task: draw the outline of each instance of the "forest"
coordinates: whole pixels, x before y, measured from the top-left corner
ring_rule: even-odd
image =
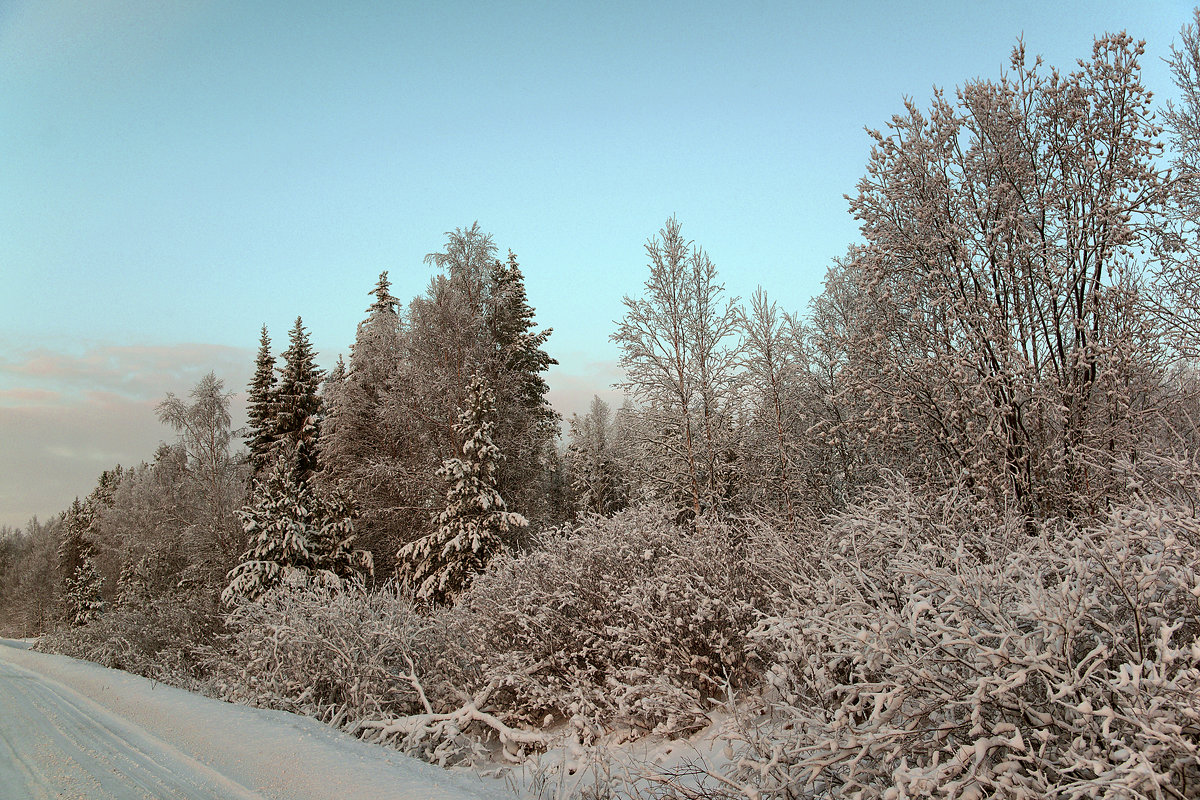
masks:
[[[518,259],[476,224],[448,232],[427,291],[405,303],[393,296],[386,271],[362,293],[367,306],[347,358],[323,370],[299,317],[280,348],[264,326],[250,386],[248,429],[232,430],[229,387],[210,373],[185,398],[167,394],[156,413],[175,436],[142,464],[113,467],[58,517],[0,534],[0,634],[230,701],[296,712],[443,766],[522,775],[522,789],[537,797],[1200,798],[1200,11],[1171,52],[1179,103],[1159,104],[1141,80],[1142,44],[1125,33],[1105,35],[1069,70],[1052,69],[1017,46],[1000,78],[968,80],[922,107],[911,101],[872,135],[868,169],[847,201],[862,237],[831,265],[806,313],[782,311],[763,288],[747,299],[728,296],[710,257],[673,216],[645,241],[646,283],[628,295],[610,338],[620,349],[625,403],[562,419],[547,401],[550,331],[539,328]]]

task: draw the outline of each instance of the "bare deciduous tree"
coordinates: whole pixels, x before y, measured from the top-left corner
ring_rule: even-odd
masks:
[[[704,251],[683,238],[679,222],[674,217],[645,245],[650,271],[643,298],[624,297],[626,313],[611,338],[622,348],[621,363],[627,378],[621,385],[638,403],[646,424],[642,426],[643,444],[661,458],[665,471],[646,472],[645,477],[660,486],[659,494],[672,494],[697,514],[706,506],[721,502],[729,491],[727,468],[732,430],[730,398],[739,348],[730,344],[737,331],[737,300],[724,298],[724,287],[716,281],[716,269]]]
[[[869,433],[906,441],[913,451],[910,467],[939,483],[964,477],[977,492],[1015,503],[1032,517],[1066,505],[1088,507],[1102,499],[1114,463],[1137,456],[1140,408],[1155,380],[1155,341],[1137,307],[1146,265],[1140,251],[1149,243],[1164,206],[1164,177],[1154,161],[1160,149],[1148,92],[1139,81],[1142,44],[1121,33],[1097,39],[1092,56],[1067,76],[1027,62],[1022,46],[1014,48],[1010,73],[997,82],[974,80],[961,87],[952,101],[939,91],[927,116],[911,103],[875,139],[868,171],[850,205],[867,242],[849,264],[856,290],[870,302],[872,323],[852,345],[851,390],[869,401]]]

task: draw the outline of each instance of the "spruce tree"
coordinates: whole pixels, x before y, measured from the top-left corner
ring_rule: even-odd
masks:
[[[367,309],[368,315],[383,314],[396,315],[400,301],[390,294],[391,284],[386,270],[380,273],[376,287],[369,293],[376,299]]]
[[[316,365],[314,352],[301,318],[297,317],[295,324],[289,335],[289,347],[282,355],[285,364],[279,371],[279,383],[273,395],[273,421],[274,449],[287,453],[294,458],[298,477],[304,481],[317,469],[317,448],[322,404],[318,391],[323,373]]]
[[[275,437],[275,359],[271,352],[271,343],[265,323],[261,330],[260,347],[255,361],[256,369],[248,390],[248,401],[249,435],[247,441],[250,462],[255,476],[259,474],[269,465]]]
[[[523,276],[515,256],[510,250],[506,262],[495,260],[488,275],[488,298],[484,310],[484,320],[491,352],[488,374],[498,398],[495,440],[503,445],[507,461],[498,474],[498,487],[503,495],[520,503],[521,509],[543,524],[552,524],[560,519],[551,510],[549,499],[553,475],[549,466],[554,443],[558,439],[560,416],[550,405],[544,372],[557,363],[544,349],[552,329],[536,329],[534,310],[528,302]]]
[[[612,429],[611,408],[598,397],[594,396],[588,413],[582,417],[574,414],[570,421],[570,442],[565,459],[571,475],[571,486],[578,512],[610,516],[628,506],[628,492],[627,479],[610,440]]]
[[[490,298],[487,311],[487,326],[502,369],[515,377],[515,399],[542,419],[557,422],[557,417],[551,408],[547,396],[549,388],[542,374],[558,362],[545,351],[544,346],[554,329],[536,330],[534,309],[529,305],[523,276],[514,253],[510,250],[506,262],[495,261],[490,278]]]
[[[460,416],[455,431],[463,438],[462,457],[446,460],[437,473],[450,484],[445,509],[437,516],[437,531],[402,547],[397,555],[398,578],[421,599],[437,604],[449,603],[469,587],[472,580],[503,547],[503,536],[512,529],[525,527],[528,523],[522,515],[508,511],[505,502],[496,488],[496,468],[503,456],[491,439],[495,413],[495,397],[484,379],[476,373],[469,387],[467,407]]]
[[[61,581],[65,584],[70,579],[81,564],[90,547],[84,535],[90,525],[92,516],[90,508],[76,497],[69,509],[62,514],[62,534],[57,551],[57,563]]]
[[[64,601],[67,620],[74,626],[84,625],[100,617],[105,607],[102,595],[103,579],[96,566],[92,552],[89,548],[84,554],[82,560],[64,586]]]
[[[325,382],[320,454],[322,473],[327,479],[345,481],[355,493],[363,514],[359,524],[359,542],[381,558],[390,559],[400,542],[396,532],[397,506],[410,506],[416,503],[401,495],[404,491],[404,470],[398,453],[408,442],[407,437],[386,421],[386,403],[390,392],[395,388],[402,354],[401,319],[397,310],[398,302],[390,293],[390,283],[385,270],[371,293],[373,299],[357,329],[348,360],[333,371]]]
[[[240,598],[256,600],[291,576],[313,579],[328,585],[337,585],[343,580],[359,578],[373,570],[369,554],[353,549],[355,508],[348,494],[338,490],[327,492],[316,489],[299,474],[295,459],[284,454],[275,461],[265,478],[256,482],[251,504],[237,513],[251,544],[241,561],[228,575],[230,582],[222,594],[223,601],[230,604]]]

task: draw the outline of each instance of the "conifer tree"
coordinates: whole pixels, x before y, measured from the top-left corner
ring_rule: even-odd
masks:
[[[273,395],[273,432],[275,449],[282,448],[294,458],[298,477],[304,481],[317,469],[317,448],[322,404],[318,391],[323,373],[316,365],[315,356],[301,318],[297,317],[295,324],[289,335],[289,347],[282,355],[284,366],[280,369],[279,383]]]
[[[370,293],[376,300],[367,308],[368,315],[374,315],[378,313],[396,315],[400,301],[390,294],[391,284],[386,270],[380,273],[376,287]]]
[[[621,465],[615,455],[610,439],[612,430],[611,408],[597,396],[594,396],[588,413],[582,417],[573,415],[570,421],[570,444],[567,450],[567,462],[571,477],[571,485],[578,511],[610,516],[628,506],[627,480]]]
[[[510,250],[506,262],[495,261],[491,276],[490,296],[487,315],[487,325],[502,368],[516,376],[515,398],[528,409],[535,411],[541,419],[557,422],[557,418],[547,400],[548,386],[542,374],[551,366],[559,363],[543,349],[553,329],[535,330],[534,310],[528,303],[523,275],[514,253]]]
[[[355,508],[347,493],[339,491],[326,492],[315,489],[300,475],[294,458],[284,455],[278,458],[264,479],[257,481],[251,504],[237,513],[251,544],[241,561],[228,575],[230,582],[222,594],[223,601],[230,604],[239,598],[255,600],[293,575],[335,585],[346,579],[354,579],[371,572],[372,567],[369,555],[353,549]]]
[[[80,611],[78,603],[80,599],[72,591],[77,576],[86,559],[90,556],[91,545],[84,536],[91,523],[91,511],[87,504],[76,497],[69,509],[62,514],[62,531],[57,550],[57,563],[59,584],[62,588],[62,598],[61,617],[72,623]]]
[[[91,522],[90,509],[77,496],[69,509],[63,513],[62,535],[58,547],[57,554],[58,568],[64,585],[74,574],[76,570],[81,564],[86,553],[90,546],[84,536]]]
[[[247,439],[250,462],[256,477],[269,465],[275,437],[274,427],[275,417],[275,359],[271,352],[271,343],[265,323],[261,330],[260,346],[255,363],[256,367],[254,376],[248,390],[248,412],[250,434]]]
[[[320,458],[323,476],[331,480],[345,481],[354,492],[362,512],[358,525],[360,544],[381,558],[391,559],[401,540],[395,533],[400,515],[393,510],[398,506],[410,506],[415,503],[407,498],[404,477],[408,472],[401,452],[409,442],[401,426],[388,424],[385,413],[390,393],[395,387],[402,357],[401,318],[397,310],[398,300],[391,295],[388,274],[385,270],[372,292],[373,301],[366,310],[367,317],[359,324],[347,363],[340,361],[326,381],[323,396],[325,410],[321,428]]]
[[[447,459],[437,473],[449,483],[446,508],[437,516],[435,532],[402,547],[397,555],[397,573],[402,583],[411,588],[419,599],[441,604],[451,602],[469,586],[472,580],[503,547],[503,536],[512,529],[525,527],[528,523],[522,515],[508,511],[504,500],[496,489],[496,468],[503,456],[491,439],[495,414],[495,397],[485,380],[477,373],[470,383],[467,406],[460,416],[456,431],[463,439],[462,458]]]
[[[102,595],[103,579],[96,566],[92,552],[89,548],[84,553],[82,560],[65,584],[63,597],[67,620],[74,626],[84,625],[100,617],[105,607]]]
[[[533,309],[528,302],[523,275],[514,253],[510,249],[506,262],[495,259],[488,275],[484,322],[491,351],[487,374],[498,399],[494,440],[502,444],[506,457],[504,467],[498,473],[498,488],[502,494],[519,502],[521,509],[543,523],[556,522],[558,518],[551,512],[549,498],[553,484],[552,451],[559,434],[560,415],[550,406],[544,372],[557,363],[544,348],[553,329],[537,330]]]

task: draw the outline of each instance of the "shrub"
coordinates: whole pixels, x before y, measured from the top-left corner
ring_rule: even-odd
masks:
[[[1088,526],[1062,521],[1033,536],[1018,533],[1020,526],[981,511],[975,503],[953,494],[934,502],[916,500],[901,486],[831,521],[826,542],[792,561],[790,584],[775,597],[776,606],[752,634],[772,656],[769,712],[748,740],[735,776],[767,796],[792,797],[814,791],[832,797],[887,798],[1200,797],[1200,580],[1197,575],[1200,521],[1180,507],[1139,503],[1114,508],[1107,518]]]
[[[196,587],[178,587],[155,598],[142,598],[133,602],[115,604],[99,616],[80,626],[57,630],[41,637],[36,649],[87,660],[192,690],[202,689],[206,678],[204,657],[221,628],[221,616],[218,612],[215,593]]]
[[[300,713],[357,732],[362,720],[403,716],[432,710],[430,704],[443,698],[426,695],[423,680],[433,669],[432,660],[438,651],[433,620],[417,613],[410,601],[390,587],[369,592],[354,584],[339,588],[301,582],[281,585],[258,600],[237,602],[228,615],[221,648],[210,656],[216,694],[230,701]]]
[[[535,551],[497,558],[442,623],[461,630],[476,660],[473,673],[460,676],[459,683],[498,686],[490,701],[514,723],[540,727],[568,720],[581,732],[625,726],[640,732],[679,733],[706,725],[711,699],[752,681],[755,670],[746,634],[752,624],[760,593],[747,571],[741,538],[726,525],[705,519],[693,529],[676,526],[662,510],[642,508],[623,512],[610,519],[590,516],[577,526],[554,533]]]

